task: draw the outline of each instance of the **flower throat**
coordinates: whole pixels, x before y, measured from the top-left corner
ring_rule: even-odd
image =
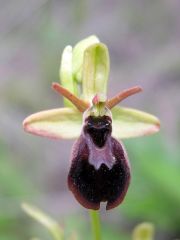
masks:
[[[84,132],[89,135],[96,147],[102,148],[105,144],[107,140],[108,136],[110,136],[112,131],[112,122],[110,117],[106,116],[99,116],[97,117],[93,116],[89,116],[85,121]]]

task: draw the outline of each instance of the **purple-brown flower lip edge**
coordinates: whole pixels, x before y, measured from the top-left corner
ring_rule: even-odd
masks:
[[[77,201],[86,208],[96,210],[100,209],[100,202],[107,202],[106,209],[109,210],[113,208],[118,206],[123,200],[126,194],[130,181],[130,168],[129,163],[126,152],[122,144],[115,139],[110,136],[106,143],[107,143],[105,148],[99,152],[98,149],[95,153],[88,141],[81,135],[79,139],[75,143],[73,146],[71,159],[72,161],[71,166],[68,177],[68,186],[74,195]],[[100,161],[99,167],[97,167],[93,164],[98,164],[98,161]],[[94,161],[93,159],[97,159]]]

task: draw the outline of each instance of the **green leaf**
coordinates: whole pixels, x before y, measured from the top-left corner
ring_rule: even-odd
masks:
[[[77,84],[74,80],[73,82],[72,67],[72,47],[70,46],[66,46],[64,50],[62,55],[60,68],[59,71],[60,78],[62,86],[66,88],[72,93],[76,95],[77,93]],[[74,106],[70,101],[65,98],[64,99],[64,105],[67,107],[74,107]]]
[[[70,108],[58,108],[60,109],[55,109],[39,112],[31,115],[24,120],[23,124],[24,130],[30,133],[41,136],[46,137],[57,139],[60,138],[66,139],[70,139],[79,137],[81,131],[82,119],[82,115],[78,110]]]
[[[37,208],[33,206],[26,203],[23,203],[22,205],[22,209],[30,216],[36,220],[40,223],[46,228],[48,229],[52,236],[54,240],[63,240],[64,238],[64,232],[63,230],[57,222],[48,216],[43,212]]]
[[[135,240],[153,240],[154,238],[154,225],[150,223],[142,223],[138,225],[137,225],[134,230],[133,233],[133,235],[132,239]]]
[[[119,107],[116,107],[112,109],[113,121],[113,130],[112,135],[117,138],[121,139],[141,136],[148,135],[158,132],[160,127],[160,123],[158,119],[155,116],[135,109]]]
[[[106,96],[107,87],[107,83],[109,75],[109,71],[110,65],[108,49],[107,49],[106,45],[105,45],[101,43],[97,43],[90,46],[85,50],[84,55],[83,65],[82,78],[83,98],[86,100],[92,100],[93,97],[98,93],[105,94]]]
[[[72,63],[73,73],[74,78],[76,81],[81,83],[82,81],[82,68],[83,64],[84,52],[85,51],[87,47],[91,46],[91,45],[99,42],[99,40],[95,35],[91,35],[93,36],[88,37],[77,43],[73,49]]]

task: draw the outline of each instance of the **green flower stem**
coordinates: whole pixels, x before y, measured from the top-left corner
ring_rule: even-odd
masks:
[[[91,219],[92,232],[93,236],[93,240],[101,240],[101,231],[100,220],[99,211],[89,210],[90,219]]]

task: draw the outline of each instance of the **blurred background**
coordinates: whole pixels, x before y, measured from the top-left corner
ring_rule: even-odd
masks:
[[[90,225],[87,211],[80,206],[68,190],[66,180],[70,164],[69,157],[73,141],[56,141],[33,136],[25,133],[22,128],[22,120],[30,114],[42,110],[60,107],[63,105],[62,100],[51,89],[51,81],[58,81],[58,75],[60,59],[63,48],[68,44],[73,45],[80,40],[92,34],[96,34],[109,48],[111,63],[111,71],[108,92],[110,97],[119,90],[135,85],[140,84],[144,89],[143,93],[124,101],[123,105],[140,109],[151,113],[159,117],[161,121],[161,132],[153,136],[136,139],[131,139],[124,141],[127,149],[132,167],[132,180],[130,188],[124,203],[114,210],[106,212],[102,208],[102,218],[104,231],[104,239],[130,239],[130,233],[136,224],[146,221],[154,223],[156,230],[156,239],[170,240],[180,238],[180,150],[179,146],[180,140],[180,16],[180,4],[178,0],[131,0],[122,1],[94,0],[88,1],[84,0],[33,0],[29,1],[21,0],[0,0],[0,129],[0,240],[20,240],[29,239],[34,235],[46,240],[51,239],[46,230],[28,217],[20,208],[21,202],[26,201],[39,207],[52,216],[70,232],[74,231],[83,239],[89,239]]]

